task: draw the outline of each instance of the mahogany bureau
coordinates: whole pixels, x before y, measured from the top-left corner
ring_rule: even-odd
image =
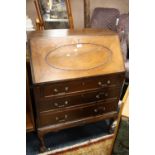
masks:
[[[34,32],[29,41],[30,47],[31,63],[31,67],[33,86],[33,91],[35,103],[37,133],[41,143],[40,150],[44,152],[46,148],[44,142],[44,135],[49,132],[86,124],[107,119],[114,120],[117,116],[118,103],[125,75],[125,72],[123,58],[121,53],[119,39],[117,34],[111,31],[105,30],[83,29],[85,30],[50,30]]]

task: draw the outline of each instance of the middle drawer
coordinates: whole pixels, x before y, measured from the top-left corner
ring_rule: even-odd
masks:
[[[55,111],[43,112],[39,114],[39,120],[40,120],[38,125],[41,127],[49,125],[54,125],[63,123],[68,122],[75,121],[79,121],[80,119],[84,119],[92,117],[93,120],[95,116],[103,115],[108,113],[111,112],[116,112],[117,110],[118,104],[118,100],[109,100],[111,101],[100,102],[96,104],[97,103],[92,104],[92,105],[75,108],[70,109],[66,109],[62,111]]]
[[[64,108],[75,106],[80,106],[81,104],[85,104],[93,102],[97,102],[102,100],[111,99],[113,98],[118,99],[120,94],[120,88],[118,87],[108,87],[98,91],[93,91],[86,93],[79,93],[75,95],[71,96],[59,97],[51,99],[47,101],[39,102],[39,110],[40,112],[44,111],[53,110]]]

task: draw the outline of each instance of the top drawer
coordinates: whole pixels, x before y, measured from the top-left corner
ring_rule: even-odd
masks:
[[[39,98],[40,99],[44,99],[52,97],[58,95],[63,95],[71,93],[80,91],[84,91],[101,88],[109,86],[118,86],[122,85],[122,84],[124,77],[124,73],[119,73],[121,74],[113,74],[101,76],[96,77],[84,78],[74,80],[64,81],[57,82],[50,84],[46,84],[36,87],[35,88],[35,94],[37,94]]]

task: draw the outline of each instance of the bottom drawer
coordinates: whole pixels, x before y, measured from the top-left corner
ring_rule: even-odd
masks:
[[[98,115],[102,115],[108,112],[116,111],[117,109],[118,104],[118,100],[113,100],[111,101],[103,102],[99,103],[95,103],[90,106],[77,108],[75,109],[66,110],[58,112],[44,112],[40,113],[40,127],[44,126],[57,124],[66,122],[73,121],[88,117],[92,117]]]

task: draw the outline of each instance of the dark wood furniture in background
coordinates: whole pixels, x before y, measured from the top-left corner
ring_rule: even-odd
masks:
[[[86,28],[90,28],[90,0],[86,0],[82,1],[84,2],[84,27]]]
[[[28,75],[28,71],[26,74],[26,132],[30,132],[35,130],[34,117],[33,115],[32,100],[30,93],[30,85]]]
[[[28,45],[28,43],[26,43],[26,132],[30,132],[35,131],[35,124],[34,117],[33,104],[32,97],[31,88],[30,90],[32,83],[31,73],[30,64],[30,55]],[[27,36],[29,39],[29,34],[32,32],[27,32]]]
[[[36,121],[38,136],[41,143],[40,150],[45,151],[46,149],[43,137],[47,133],[53,131],[58,131],[63,129],[86,124],[107,119],[113,120],[117,118],[118,113],[117,111],[120,94],[124,79],[125,73],[123,58],[120,49],[119,39],[116,33],[109,30],[108,31],[87,29],[88,30],[49,30],[32,33],[29,41],[31,52],[31,68],[36,114]]]

